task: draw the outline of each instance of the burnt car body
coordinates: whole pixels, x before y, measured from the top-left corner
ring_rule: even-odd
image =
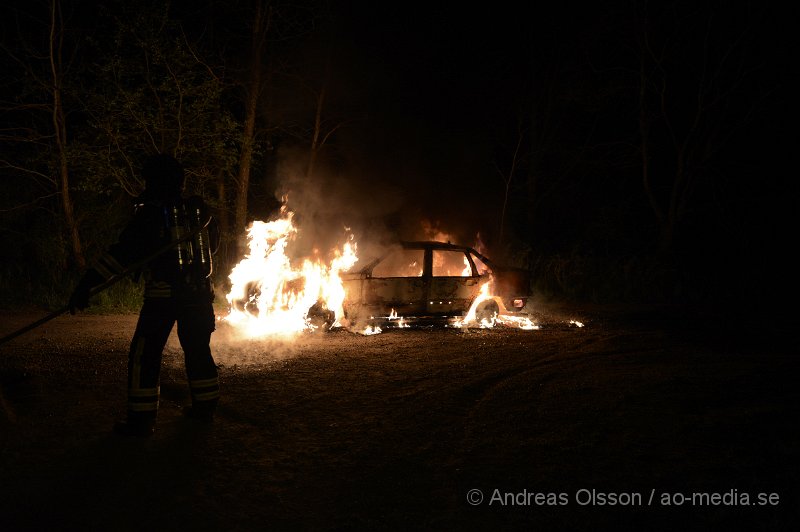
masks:
[[[400,242],[401,243],[379,258],[354,271],[341,275],[346,295],[343,304],[344,316],[350,322],[389,322],[400,317],[407,322],[436,322],[463,318],[479,295],[484,284],[491,282],[491,298],[481,303],[476,310],[478,320],[496,314],[521,314],[529,296],[529,275],[526,270],[501,266],[493,262],[471,247],[433,241]]]

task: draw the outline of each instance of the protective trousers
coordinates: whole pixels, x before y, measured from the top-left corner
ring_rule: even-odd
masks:
[[[219,399],[219,386],[217,369],[210,350],[210,335],[215,330],[214,313],[210,300],[181,300],[176,297],[145,297],[129,352],[128,371],[128,421],[132,423],[155,423],[159,401],[159,380],[163,350],[176,321],[179,341],[184,352],[186,372],[192,399],[192,407],[195,411],[212,413]]]

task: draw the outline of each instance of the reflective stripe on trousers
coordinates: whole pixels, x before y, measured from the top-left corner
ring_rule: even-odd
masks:
[[[218,377],[214,377],[208,379],[190,380],[189,384],[193,403],[210,401],[219,399],[220,393]]]
[[[176,322],[179,341],[184,352],[186,371],[193,400],[204,401],[216,401],[219,396],[219,385],[217,371],[209,346],[210,336],[214,328],[213,308],[210,301],[180,302],[175,298],[146,298],[140,313],[129,354],[128,375],[128,412],[157,412],[159,396],[159,381],[163,350]]]

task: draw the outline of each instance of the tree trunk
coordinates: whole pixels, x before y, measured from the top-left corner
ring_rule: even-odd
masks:
[[[234,211],[235,215],[234,229],[238,240],[240,251],[244,249],[248,207],[248,196],[254,144],[255,144],[255,131],[259,96],[261,91],[263,68],[261,63],[270,21],[269,13],[265,13],[266,8],[263,2],[257,1],[256,11],[253,23],[250,65],[250,79],[247,87],[245,107],[245,118],[237,181],[238,188],[236,194]]]
[[[62,44],[62,32],[56,32],[56,16],[58,10],[59,22],[59,29],[63,29],[63,24],[60,19],[59,0],[52,0],[49,41],[49,57],[52,76],[52,95],[53,99],[52,120],[55,134],[58,163],[58,180],[66,231],[70,242],[74,261],[79,270],[83,270],[86,266],[77,221],[75,217],[69,185],[69,170],[66,150],[67,150],[66,120],[63,107],[62,94],[61,54]]]

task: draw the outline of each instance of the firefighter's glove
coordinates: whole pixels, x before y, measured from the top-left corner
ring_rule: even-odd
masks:
[[[90,287],[84,278],[77,286],[70,297],[68,306],[71,314],[75,314],[77,310],[83,311],[89,306],[90,292]]]

